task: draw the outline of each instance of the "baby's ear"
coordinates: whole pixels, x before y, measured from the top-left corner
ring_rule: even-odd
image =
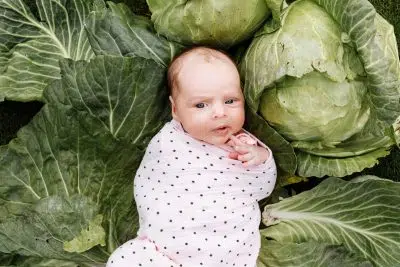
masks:
[[[170,94],[169,98],[171,105],[171,112],[173,119],[177,120],[178,122],[179,120],[179,119],[176,113],[176,106],[174,101],[171,95]]]

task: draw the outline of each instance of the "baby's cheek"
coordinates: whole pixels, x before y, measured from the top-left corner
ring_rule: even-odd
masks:
[[[245,113],[244,109],[240,109],[238,112],[237,117],[236,115],[237,128],[238,126],[238,131],[243,128],[243,127],[245,120]]]

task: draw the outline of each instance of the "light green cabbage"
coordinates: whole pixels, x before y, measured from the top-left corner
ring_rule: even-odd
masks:
[[[243,40],[251,37],[254,31],[258,29],[266,18],[273,12],[277,14],[279,12],[282,2],[281,0],[234,0],[214,1],[210,0],[200,1],[172,0],[147,0],[152,16],[151,17],[157,31],[172,40],[186,44],[204,44],[227,48]]]
[[[297,158],[297,173],[302,176],[344,176],[371,167],[377,163],[377,158],[388,155],[387,149],[394,143],[387,131],[400,114],[400,67],[396,42],[392,26],[376,13],[374,7],[366,0],[357,1],[341,0],[333,2],[326,0],[299,0],[290,5],[283,13],[281,19],[282,27],[277,30],[272,29],[268,23],[257,34],[247,51],[241,63],[241,74],[245,83],[245,95],[252,112],[260,114],[274,129],[269,129],[270,134],[278,132],[294,148]],[[293,165],[285,171],[296,169]]]

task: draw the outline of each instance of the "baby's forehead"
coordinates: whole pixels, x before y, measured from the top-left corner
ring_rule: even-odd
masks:
[[[210,63],[211,64],[218,62],[231,62],[230,58],[226,55],[223,53],[216,50],[214,50],[206,48],[202,48],[194,50],[193,50],[186,53],[181,56],[180,61],[179,63],[183,65],[192,62]]]
[[[196,67],[200,65],[220,66],[221,64],[226,65],[231,65],[235,71],[237,71],[237,68],[234,62],[227,56],[221,52],[215,51],[217,54],[202,53],[202,51],[198,52],[194,52],[183,56],[180,62],[176,62],[179,64],[177,71],[176,79],[180,80],[184,77],[183,73],[186,73],[189,68],[191,74],[198,71],[200,72],[205,69]]]
[[[205,47],[199,47],[187,51],[178,56],[172,63],[168,72],[169,82],[170,87],[171,91],[170,93],[174,96],[182,90],[180,82],[188,75],[183,75],[183,73],[188,72],[184,70],[190,70],[189,74],[197,70],[196,66],[200,64],[209,64],[215,66],[222,63],[223,64],[231,65],[230,68],[234,69],[234,73],[238,71],[235,63],[229,56],[224,53],[217,50]]]

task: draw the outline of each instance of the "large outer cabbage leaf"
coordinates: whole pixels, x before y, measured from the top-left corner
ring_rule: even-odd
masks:
[[[400,113],[400,67],[397,48],[392,26],[376,13],[374,7],[366,0],[357,1],[341,0],[337,1],[299,0],[290,5],[284,12],[281,18],[282,27],[275,31],[268,24],[258,33],[248,49],[241,63],[241,75],[245,82],[245,94],[247,102],[252,110],[259,113],[271,127],[265,135],[281,134],[295,149],[297,161],[297,173],[302,176],[345,176],[372,166],[378,163],[377,158],[388,155],[388,149],[394,142],[387,132]]]
[[[93,0],[51,0],[35,1],[40,18],[36,18],[22,0],[0,0],[0,102],[5,99],[20,101],[42,100],[42,93],[45,87],[52,81],[60,78],[60,69],[57,61],[62,58],[70,58],[76,60],[82,59],[87,60],[93,57],[93,52],[89,43],[84,26],[87,16],[93,7]]]
[[[297,165],[296,158],[293,147],[279,134],[271,128],[268,124],[263,122],[263,118],[251,109],[247,107],[246,112],[246,128],[252,133],[265,142],[271,148],[274,153],[274,158],[277,162],[280,169],[290,174],[295,173]]]
[[[4,254],[0,256],[1,267],[6,267],[62,267],[104,267],[104,263],[97,263],[81,262],[77,263],[70,260],[63,260],[47,259],[36,257],[28,257],[24,256],[7,254]]]
[[[307,153],[301,151],[297,152],[298,168],[298,173],[306,177],[316,176],[317,177],[322,177],[328,175],[334,175],[339,177],[343,177],[352,173],[360,172],[367,167],[371,167],[379,163],[378,158],[384,157],[390,154],[390,151],[384,147],[362,155],[340,158],[333,158],[316,156],[311,154]]]
[[[77,263],[72,261],[68,261],[51,259],[47,259],[35,257],[27,257],[16,255],[4,254],[0,256],[1,267],[6,267],[61,267],[104,267],[104,263],[83,263],[81,262]]]
[[[271,14],[271,8],[275,14],[279,13],[282,2],[282,0],[249,0],[245,1],[239,0],[215,1],[208,0],[202,1],[166,0],[147,0],[152,16],[151,17],[157,31],[172,40],[186,44],[205,44],[215,46],[228,48],[241,41],[250,37],[261,25],[267,16]]]
[[[91,13],[86,26],[87,27],[89,40],[96,55],[100,55],[105,54],[109,55],[132,56],[139,56],[145,58],[152,59],[167,67],[174,56],[182,50],[184,46],[171,42],[167,41],[164,37],[157,35],[150,20],[144,17],[135,15],[125,4],[116,4],[108,2],[109,9],[104,6],[96,8],[96,11]]]
[[[400,265],[400,184],[389,180],[366,177],[350,182],[337,178],[328,178],[311,190],[302,193],[293,197],[285,199],[278,203],[266,206],[263,215],[263,223],[269,227],[260,231],[263,237],[277,241],[282,244],[291,243],[315,242],[333,245],[343,245],[349,252],[354,253],[369,260],[376,266],[384,266],[391,267]],[[292,260],[305,255],[294,253],[288,256]],[[264,247],[266,251],[270,247]],[[292,265],[280,265],[284,266],[294,266]]]
[[[1,150],[0,161],[0,252],[79,262],[104,263],[108,256],[119,244],[135,236],[138,225],[137,214],[133,200],[133,178],[146,146],[150,139],[162,126],[168,113],[167,104],[167,92],[164,81],[165,68],[152,60],[135,57],[98,56],[89,62],[68,60],[61,60],[62,79],[52,83],[44,92],[44,98],[47,103],[28,125],[19,130],[17,137],[5,148]]]
[[[312,266],[325,267],[352,266],[357,267],[372,267],[373,265],[370,261],[354,253],[352,253],[342,246],[319,243],[314,241],[298,243],[283,243],[263,238],[261,241],[261,246],[266,249],[261,249],[258,259],[257,267],[290,267],[294,266],[299,267],[308,267]]]
[[[396,143],[400,148],[400,115],[396,120],[394,124],[393,125],[393,130],[394,138]]]

